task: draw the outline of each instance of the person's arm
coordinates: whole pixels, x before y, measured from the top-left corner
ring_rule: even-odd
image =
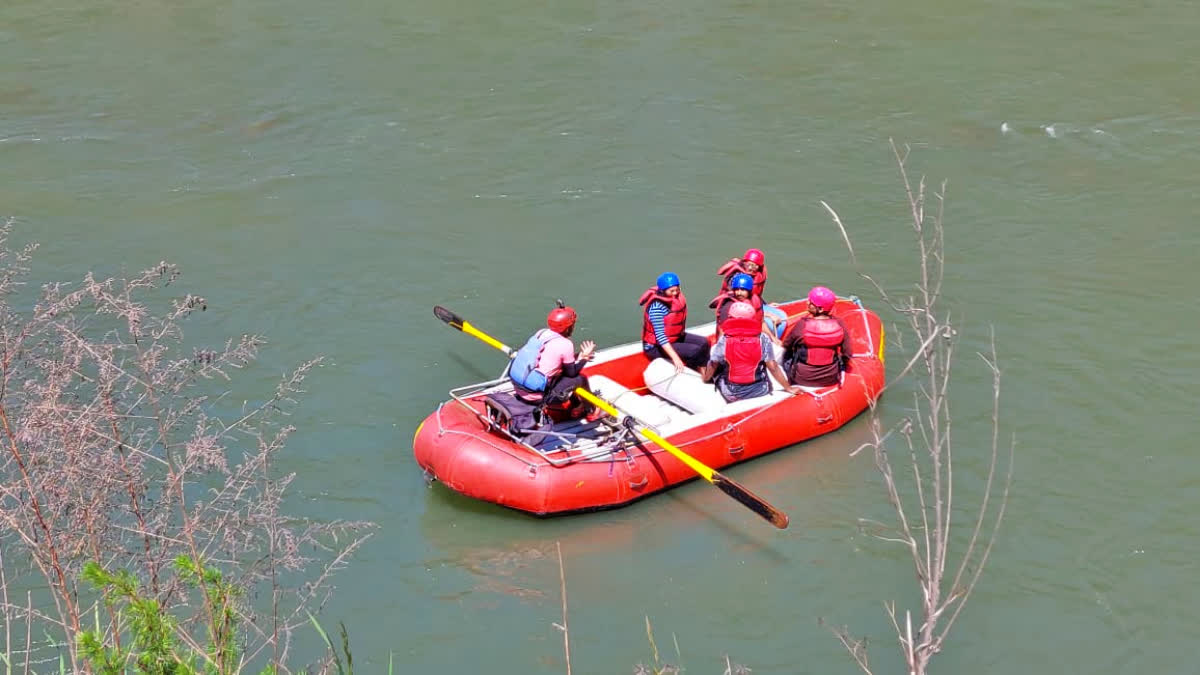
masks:
[[[775,360],[766,361],[767,368],[770,373],[781,386],[786,390],[795,393],[792,388],[791,385],[781,367]]]
[[[841,370],[844,371],[846,370],[852,355],[852,342],[850,333],[842,320],[839,317],[837,320],[841,325],[844,335],[841,347]]]
[[[800,319],[797,323],[793,324],[791,328],[786,332],[783,341],[783,349],[785,356],[792,352],[802,333],[802,326],[804,319]],[[789,373],[784,372],[784,381],[787,382],[786,389],[793,394],[797,394],[801,391],[798,386],[791,383],[789,377]]]
[[[686,366],[681,358],[671,345],[670,341],[659,345],[672,361],[675,367],[676,373],[681,373],[686,367]]]
[[[759,338],[762,357],[768,371],[785,390],[790,386],[786,375],[778,363],[775,359],[770,340],[765,335],[760,335]]]
[[[783,340],[783,345],[785,352],[793,348],[795,344],[800,338],[803,332],[803,326],[805,319],[801,317],[785,334]]]
[[[647,312],[659,347],[674,363],[677,373],[683,371],[685,364],[671,345],[665,330],[665,317],[669,312],[669,307],[660,301],[654,299],[648,308]]]
[[[775,333],[773,327],[764,316],[761,329],[762,334],[766,336],[774,344],[782,344],[781,340]]]
[[[723,337],[718,339],[710,351],[709,362],[700,368],[700,372],[703,382],[710,382],[715,375],[720,365],[724,360],[725,341]]]
[[[574,377],[580,374],[585,365],[594,357],[595,342],[588,340],[581,343],[581,349],[578,355],[569,363],[562,363],[561,368],[563,374],[568,377]]]

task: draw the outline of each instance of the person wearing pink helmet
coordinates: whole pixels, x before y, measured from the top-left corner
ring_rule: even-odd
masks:
[[[837,300],[833,291],[823,286],[817,286],[811,289],[808,298],[808,313],[796,322],[783,337],[784,365],[794,393],[800,387],[822,387],[835,385],[840,382],[842,373],[847,367],[852,351],[850,334],[842,320],[831,315]]]
[[[721,324],[721,335],[711,350],[709,363],[700,371],[705,382],[714,381],[719,392],[727,402],[770,395],[771,385],[768,373],[785,388],[789,386],[786,374],[776,361],[770,339],[762,330],[762,324],[757,309],[748,301],[737,301],[730,304],[726,318]]]
[[[531,403],[542,403],[569,408],[572,418],[588,415],[589,421],[599,416],[599,412],[591,405],[580,400],[573,392],[578,386],[589,390],[587,377],[581,373],[583,368],[594,357],[595,343],[589,340],[583,341],[577,356],[571,337],[577,318],[575,309],[560,304],[547,315],[546,327],[536,331],[514,355],[509,370],[509,376],[514,386],[514,393],[519,399]]]

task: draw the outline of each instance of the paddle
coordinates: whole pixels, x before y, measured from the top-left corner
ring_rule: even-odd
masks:
[[[473,336],[495,348],[505,353],[511,358],[514,354],[514,350],[503,343],[480,331],[453,312],[441,306],[435,306],[432,311],[437,318],[458,330]]]
[[[778,528],[785,529],[789,522],[788,516],[738,483],[714,470],[676,447],[651,429],[639,423],[641,434],[666,450],[706,480]],[[453,328],[473,336],[512,357],[514,353],[510,347],[475,328],[471,324],[454,313],[440,306],[435,306],[433,310],[436,317]],[[578,395],[600,408],[615,418],[619,416],[619,411],[609,403],[581,387],[574,390]]]
[[[786,529],[789,523],[788,516],[738,483],[709,467],[681,450],[644,425],[639,424],[641,434],[670,453],[706,480],[765,519],[777,528]],[[615,418],[619,415],[619,411],[609,403],[581,387],[576,389],[575,393],[603,410]]]

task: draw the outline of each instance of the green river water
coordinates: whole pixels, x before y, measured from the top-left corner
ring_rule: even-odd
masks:
[[[266,392],[289,365],[323,354],[281,468],[296,472],[295,509],[319,517],[375,520],[380,529],[342,575],[324,617],[347,622],[360,671],[380,672],[393,652],[398,672],[563,673],[555,541],[562,544],[568,587],[574,673],[620,673],[651,657],[643,617],[651,617],[663,655],[675,662],[674,633],[688,673],[721,673],[724,653],[758,673],[855,673],[854,666],[818,616],[870,637],[876,673],[903,673],[882,601],[914,601],[912,570],[901,549],[860,535],[856,519],[889,515],[872,459],[848,453],[868,436],[863,418],[836,433],[728,472],[791,514],[791,529],[777,532],[709,486],[697,482],[618,511],[542,521],[427,487],[411,453],[412,432],[452,387],[496,375],[504,357],[437,322],[429,307],[443,303],[510,344],[525,338],[559,296],[582,312],[577,337],[608,346],[637,338],[637,295],[665,268],[679,273],[696,304],[715,290],[715,266],[751,245],[767,250],[770,300],[799,295],[816,282],[871,300],[820,200],[841,212],[865,269],[895,289],[916,278],[909,220],[888,138],[913,146],[913,171],[949,181],[947,292],[961,329],[954,406],[962,501],[976,498],[989,427],[990,375],[976,357],[994,327],[1003,370],[1003,430],[1017,435],[1017,472],[1007,518],[984,579],[934,667],[941,673],[1195,673],[1200,479],[1194,448],[1200,234],[1194,176],[1200,142],[1200,92],[1194,37],[1200,5],[1181,1],[831,2],[383,2],[107,0],[7,1],[0,8],[0,214],[19,218],[18,239],[42,242],[33,277],[42,281],[137,270],[168,258],[184,267],[183,286],[210,300],[196,336],[264,332],[273,344],[235,391]],[[881,412],[892,420],[907,410],[911,383],[885,396]]]

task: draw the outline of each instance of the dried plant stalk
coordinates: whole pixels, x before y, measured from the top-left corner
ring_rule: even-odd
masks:
[[[978,354],[992,374],[992,421],[987,475],[964,550],[951,550],[950,540],[954,522],[954,451],[949,391],[957,332],[949,312],[942,309],[944,272],[944,213],[946,182],[930,194],[923,177],[914,188],[907,171],[908,147],[902,154],[893,141],[891,145],[904,186],[917,247],[919,270],[913,293],[902,299],[895,299],[873,278],[859,271],[859,275],[876,289],[883,301],[905,318],[918,346],[889,385],[889,389],[911,374],[919,379],[911,414],[886,429],[873,405],[871,418],[872,440],[853,452],[871,449],[897,520],[892,528],[864,520],[878,539],[903,545],[910,553],[921,596],[918,619],[910,609],[899,613],[894,603],[884,603],[910,675],[924,675],[931,658],[943,648],[946,638],[977,585],[992,550],[1007,504],[1012,478],[1015,442],[1002,452],[999,441],[1001,372],[998,366],[993,333],[989,354]],[[899,487],[887,444],[898,436],[904,442],[912,476],[904,491]],[[834,627],[833,631],[862,671],[870,675],[865,639],[855,639],[845,627]],[[850,237],[838,213],[823,201],[849,250],[852,265],[859,268]],[[937,205],[931,215],[926,208],[930,195]]]
[[[319,358],[299,365],[263,400],[234,409],[221,387],[256,358],[265,340],[259,335],[242,335],[212,349],[185,346],[182,325],[209,305],[203,298],[188,294],[157,314],[142,299],[159,295],[179,277],[176,266],[163,262],[129,279],[85,277],[78,285],[48,284],[36,292],[25,283],[35,246],[11,249],[13,220],[0,224],[0,545],[8,573],[0,576],[0,613],[5,623],[5,654],[13,656],[10,631],[16,620],[32,621],[32,634],[60,638],[71,669],[83,668],[74,640],[89,620],[105,614],[105,643],[119,645],[122,625],[106,601],[79,581],[86,562],[131,572],[166,611],[179,618],[180,640],[200,646],[219,625],[213,607],[167,569],[181,555],[217,568],[247,601],[236,606],[245,660],[261,659],[286,672],[290,631],[307,622],[305,608],[317,611],[328,597],[331,576],[368,535],[369,523],[318,522],[292,517],[283,511],[286,491],[294,476],[277,474],[273,462],[294,429],[286,421]],[[37,603],[43,613],[10,602],[8,587],[20,567],[32,572],[33,585],[48,589]],[[254,597],[270,598],[265,608],[255,608]]]

